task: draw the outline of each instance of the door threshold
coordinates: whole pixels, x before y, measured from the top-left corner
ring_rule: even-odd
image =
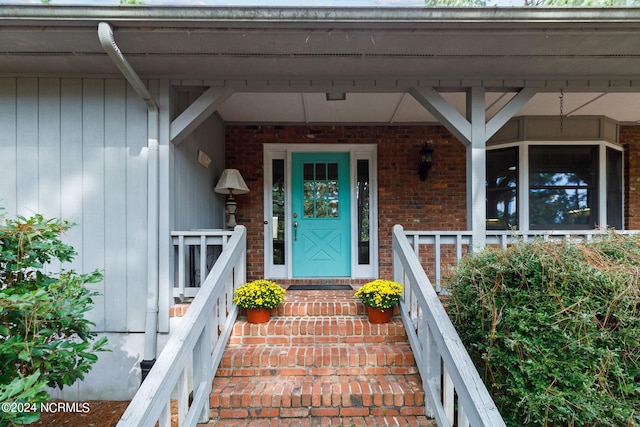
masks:
[[[347,284],[298,284],[296,285],[290,285],[287,289],[287,291],[292,291],[313,290],[354,290],[351,286]]]

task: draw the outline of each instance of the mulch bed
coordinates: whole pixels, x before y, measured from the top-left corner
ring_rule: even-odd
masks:
[[[115,427],[131,401],[93,400],[84,402],[66,402],[73,409],[76,404],[77,411],[64,409],[56,411],[54,404],[52,412],[42,412],[39,421],[28,425],[31,427]],[[171,426],[178,426],[177,413],[177,401],[171,400]],[[55,400],[50,403],[63,402],[59,400]]]
[[[42,427],[57,427],[61,426],[66,427],[111,427],[115,426],[121,417],[130,401],[112,401],[100,400],[83,402],[77,407],[80,411],[66,411],[63,406],[60,411],[44,412],[38,422],[31,424],[31,426]]]

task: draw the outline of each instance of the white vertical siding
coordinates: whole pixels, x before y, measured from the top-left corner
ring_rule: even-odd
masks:
[[[18,165],[16,161],[17,157],[16,130],[16,79],[0,78],[0,207],[3,207],[10,212],[16,212],[17,192],[17,185],[16,181]],[[0,216],[4,211],[0,210]]]
[[[83,238],[83,210],[82,187],[83,183],[82,164],[83,151],[82,128],[82,81],[78,79],[61,81],[60,103],[61,107],[60,117],[61,171],[61,180],[59,184],[61,191],[61,209],[58,216],[77,225],[67,232],[66,241],[74,247],[78,254],[70,267],[82,271],[83,252],[82,248]]]
[[[129,325],[134,324],[143,328],[145,322],[147,279],[146,269],[147,265],[147,156],[148,133],[147,112],[146,106],[129,86],[127,86],[126,109],[127,160],[126,164],[127,184],[122,194],[126,198],[127,220],[126,224],[127,236],[127,249],[128,271],[127,282],[139,284],[141,286],[128,286],[121,296],[122,302],[127,301],[127,317]],[[168,316],[168,312],[160,314]]]
[[[128,262],[127,251],[121,248],[127,248],[127,232],[122,220],[127,214],[126,198],[122,194],[122,189],[126,188],[127,177],[126,162],[127,158],[126,133],[125,125],[126,121],[126,99],[127,83],[122,80],[106,80],[105,85],[105,106],[104,125],[105,137],[104,160],[105,170],[109,171],[110,179],[105,182],[105,205],[110,207],[105,212],[105,229],[109,231],[105,236],[105,265],[104,274],[106,283],[126,283]],[[127,308],[130,304],[118,289],[112,286],[104,288],[104,304],[110,313],[105,319],[105,328],[111,331],[119,331],[126,330]]]
[[[146,106],[123,80],[35,78],[0,78],[0,203],[9,215],[41,213],[48,217],[59,217],[77,224],[65,237],[65,241],[73,245],[79,254],[70,267],[85,273],[99,268],[105,272],[105,282],[95,287],[103,294],[95,300],[95,308],[89,315],[96,324],[96,330],[113,331],[144,331],[146,283],[146,240],[147,166],[146,162],[147,122]]]
[[[82,108],[83,119],[82,123],[83,153],[82,161],[83,173],[82,193],[83,207],[82,223],[83,227],[83,271],[88,271],[94,268],[105,269],[105,174],[104,157],[105,152],[104,125],[105,106],[104,101],[104,80],[98,79],[83,79]],[[94,309],[86,316],[96,323],[96,329],[104,330],[104,283],[91,287],[99,292],[100,296],[94,297]]]
[[[17,181],[17,192],[16,196],[17,214],[28,216],[39,211],[39,190],[37,169],[38,164],[38,82],[35,78],[17,80],[17,99],[11,101],[16,103],[16,151],[17,155],[16,160],[18,177]]]
[[[214,115],[203,123],[179,145],[174,147],[173,157],[174,165],[173,187],[174,203],[174,226],[176,230],[183,230],[209,228],[224,228],[224,196],[214,193],[213,189],[224,168],[224,127]],[[176,99],[176,107],[178,111],[182,111],[198,97],[199,93],[179,93]],[[200,149],[211,157],[212,162],[207,169],[197,162],[197,154]]]

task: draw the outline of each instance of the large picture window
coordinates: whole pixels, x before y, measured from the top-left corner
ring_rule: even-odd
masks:
[[[593,229],[602,225],[621,230],[623,226],[623,161],[621,148],[608,143],[528,143],[524,141],[504,148],[494,146],[486,152],[486,166],[487,229],[527,229],[536,230],[571,229]]]
[[[529,211],[530,225],[532,229],[575,228],[594,228],[598,211],[598,146],[529,146]]]

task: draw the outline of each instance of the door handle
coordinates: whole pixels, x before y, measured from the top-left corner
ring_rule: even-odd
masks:
[[[294,241],[297,241],[297,233],[298,223],[296,220],[293,224],[294,232]]]

